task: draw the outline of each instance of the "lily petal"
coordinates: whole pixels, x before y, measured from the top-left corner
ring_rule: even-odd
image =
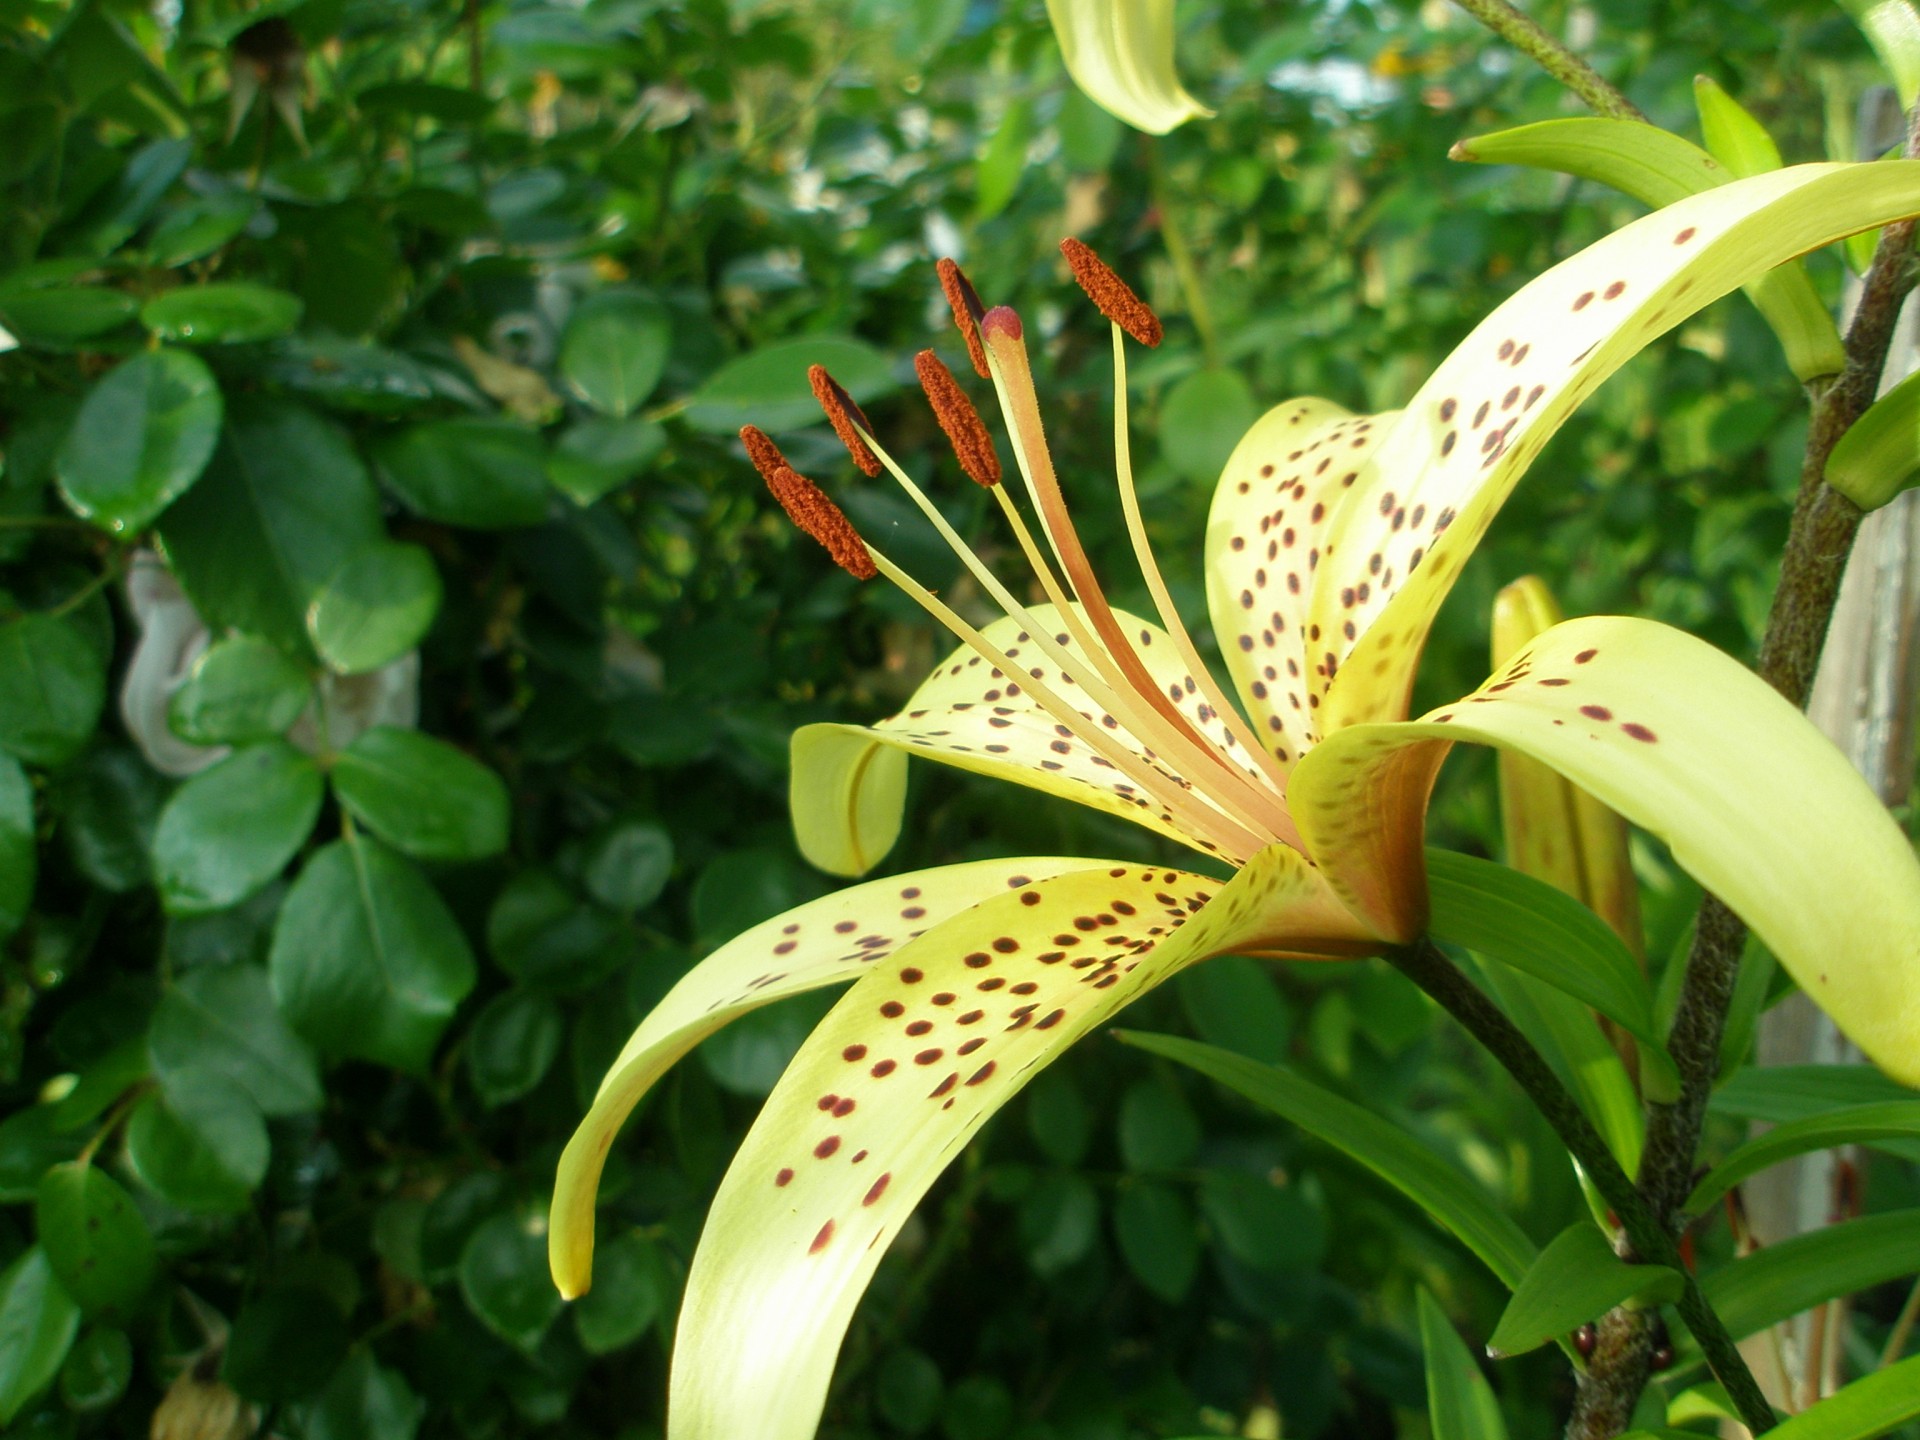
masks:
[[[622,1125],[647,1090],[696,1044],[740,1015],[781,998],[854,979],[944,921],[1007,889],[1073,870],[1105,866],[1098,860],[1049,857],[988,860],[899,875],[851,887],[767,920],[715,951],[684,976],[641,1023],[603,1079],[594,1103],[566,1147],[556,1178],[549,1233],[550,1264],[557,1288],[571,1300],[590,1286],[595,1198],[605,1157]]]
[[[1264,947],[1292,934],[1296,906],[1317,915],[1322,889],[1312,869],[1292,850],[1274,845],[1227,882],[1156,867],[1114,865],[1045,879],[986,901],[901,950],[894,963],[863,976],[815,1030],[768,1100],[721,1185],[690,1274],[677,1337],[669,1403],[671,1440],[803,1440],[815,1433],[835,1354],[860,1296],[899,1227],[950,1159],[1038,1070],[1136,996],[1194,961],[1229,950]]]
[[[1048,0],[1047,8],[1069,73],[1083,93],[1116,117],[1144,132],[1163,135],[1191,118],[1213,115],[1181,87],[1174,66],[1174,0]]]
[[[794,783],[790,792],[797,843],[808,860],[832,873],[855,874],[879,860],[897,835],[904,794],[904,766],[877,753],[884,746],[1051,793],[1128,819],[1206,853],[1214,850],[1082,739],[1060,724],[1027,694],[1022,683],[1032,675],[1053,687],[1110,740],[1169,776],[1174,773],[1150,751],[1142,751],[1123,725],[1094,705],[1037,647],[1016,620],[1004,619],[984,628],[984,636],[1011,658],[1031,665],[1027,674],[1008,677],[964,644],[948,655],[899,713],[870,727],[828,723],[805,726],[792,739]],[[1188,672],[1167,632],[1153,623],[1116,609],[1115,617],[1138,646],[1138,655],[1155,682],[1199,731],[1233,757],[1238,743]],[[1052,638],[1076,659],[1085,654],[1062,625]],[[1036,621],[1051,626],[1059,621],[1056,607],[1040,604],[1029,611]],[[1197,804],[1212,804],[1198,785],[1191,793]],[[1238,762],[1250,776],[1259,771],[1241,755]]]
[[[1890,161],[1864,165],[1808,165],[1770,172],[1688,197],[1611,234],[1538,278],[1493,312],[1438,368],[1383,440],[1333,523],[1311,610],[1338,662],[1338,680],[1315,679],[1325,690],[1321,729],[1404,715],[1417,656],[1439,604],[1513,485],[1573,408],[1631,355],[1706,304],[1783,261],[1854,232],[1920,211],[1920,161]],[[1343,593],[1372,578],[1375,558],[1396,577],[1354,608],[1342,604]],[[1357,643],[1343,639],[1349,619],[1359,628]]]
[[[1743,918],[1806,992],[1865,1053],[1897,1080],[1920,1086],[1920,867],[1905,836],[1853,768],[1804,716],[1746,668],[1697,639],[1653,622],[1613,617],[1570,621],[1547,632],[1473,695],[1411,723],[1359,726],[1329,738],[1295,771],[1292,793],[1300,826],[1336,890],[1355,889],[1353,876],[1397,857],[1403,835],[1420,829],[1400,773],[1425,771],[1447,739],[1472,739],[1514,748],[1550,766],[1630,820],[1666,840],[1678,862]],[[1396,868],[1397,910],[1411,907],[1403,888],[1420,880]]]
[[[1209,512],[1205,556],[1210,616],[1227,665],[1254,728],[1284,767],[1320,738],[1315,720],[1321,687],[1308,684],[1315,665],[1324,663],[1308,622],[1308,610],[1326,531],[1394,415],[1355,416],[1333,402],[1309,397],[1289,401],[1269,411],[1242,438],[1223,470]],[[1384,578],[1379,573],[1360,583],[1366,596]]]

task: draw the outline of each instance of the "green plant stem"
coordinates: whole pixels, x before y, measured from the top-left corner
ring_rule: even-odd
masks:
[[[1674,1236],[1656,1217],[1554,1071],[1511,1020],[1458,969],[1430,939],[1391,952],[1389,960],[1457,1020],[1503,1065],[1531,1098],[1609,1205],[1639,1259],[1671,1267],[1684,1277],[1685,1287],[1677,1306],[1712,1369],[1750,1430],[1759,1435],[1774,1425],[1773,1412],[1721,1320],[1708,1303],[1680,1255]],[[1629,1414],[1645,1381],[1651,1341],[1623,1336],[1616,1343],[1625,1364],[1605,1374],[1606,1392],[1582,1403],[1597,1416]],[[1598,1440],[1619,1430],[1568,1431],[1575,1440]],[[1582,1391],[1595,1384],[1598,1367],[1590,1366]]]
[[[1609,118],[1646,122],[1646,116],[1625,96],[1595,71],[1588,63],[1506,0],[1455,0],[1460,7],[1502,39],[1535,61],[1540,68],[1587,104],[1596,113]]]

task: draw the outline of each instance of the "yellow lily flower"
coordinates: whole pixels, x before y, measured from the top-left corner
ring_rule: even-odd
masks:
[[[1415,942],[1427,922],[1422,826],[1430,787],[1451,742],[1473,739],[1529,754],[1669,843],[1677,860],[1728,902],[1863,1049],[1901,1079],[1920,1082],[1920,869],[1900,831],[1845,761],[1800,714],[1744,668],[1688,635],[1634,618],[1581,619],[1549,628],[1463,701],[1405,720],[1414,661],[1440,602],[1507,493],[1573,406],[1647,341],[1756,274],[1841,235],[1920,210],[1920,163],[1787,169],[1707,191],[1609,236],[1525,287],[1472,333],[1401,412],[1362,418],[1316,398],[1285,403],[1257,422],[1227,463],[1205,541],[1210,612],[1239,706],[1203,664],[1147,548],[1127,452],[1124,339],[1157,340],[1152,313],[1083,246],[1064,245],[1077,277],[1114,323],[1117,488],[1158,622],[1111,607],[1079,542],[1047,449],[1018,315],[985,307],[950,262],[941,273],[977,371],[994,384],[1041,541],[1010,494],[985,427],[931,351],[918,362],[924,387],[968,474],[993,492],[1049,604],[1026,605],[955,536],[846,395],[818,370],[815,390],[862,468],[893,473],[1006,615],[977,630],[858,535],[842,513],[757,430],[744,431],[750,454],[791,516],[853,574],[897,582],[962,641],[898,714],[873,726],[810,726],[795,737],[792,800],[802,849],[826,869],[857,874],[883,857],[898,832],[907,754],[991,774],[1124,816],[1234,868],[1230,880],[1137,862],[1051,857],[985,861],[867,881],[763,923],[706,958],[649,1015],[616,1061],[560,1164],[549,1235],[555,1282],[570,1297],[589,1285],[595,1187],[618,1128],[652,1082],[699,1041],[752,1007],[819,986],[852,981],[778,1082],[721,1186],[686,1286],[672,1376],[673,1440],[812,1435],[846,1324],[889,1242],[948,1160],[1043,1066],[1133,998],[1189,964],[1223,953],[1333,960]]]
[[[1119,119],[1149,134],[1165,134],[1191,118],[1213,115],[1181,86],[1174,68],[1174,0],[1047,0],[1048,12],[1067,68],[1076,85],[1092,100]]]

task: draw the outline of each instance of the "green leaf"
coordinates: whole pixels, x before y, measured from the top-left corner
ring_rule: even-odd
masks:
[[[1749,1177],[1797,1155],[1842,1145],[1873,1145],[1886,1139],[1920,1139],[1920,1099],[1843,1108],[1781,1125],[1739,1146],[1695,1186],[1682,1209],[1696,1216],[1733,1187]]]
[[[308,631],[322,660],[338,674],[361,674],[382,668],[419,645],[437,616],[442,600],[442,583],[430,553],[418,545],[378,543],[364,548],[348,559],[316,596],[307,616]]]
[[[289,892],[274,932],[269,965],[275,997],[291,1024],[323,1051],[338,1056],[365,1059],[416,1072],[423,1069],[454,1010],[475,983],[475,963],[464,936],[432,885],[408,861],[370,840],[354,837],[330,844],[312,857]]]
[[[529,990],[513,989],[496,996],[477,1016],[464,1048],[469,1077],[486,1108],[494,1109],[530,1093],[545,1076],[557,1055],[564,1035],[565,1019],[553,999]]]
[[[1536,1249],[1516,1224],[1468,1177],[1392,1124],[1278,1066],[1269,1066],[1179,1037],[1120,1031],[1121,1041],[1191,1067],[1281,1116],[1362,1164],[1413,1200],[1485,1262],[1504,1284],[1516,1285],[1535,1259]]]
[[[127,1039],[90,1059],[81,1069],[73,1084],[54,1106],[54,1123],[60,1130],[75,1130],[99,1118],[131,1088],[148,1077],[151,1067],[145,1048],[136,1037]]]
[[[548,510],[544,444],[537,432],[507,421],[469,418],[422,423],[375,445],[374,454],[384,480],[410,510],[429,519],[455,525],[484,529],[522,528],[541,524]]]
[[[861,341],[845,336],[818,335],[777,342],[731,360],[707,377],[694,391],[683,417],[701,431],[732,432],[748,422],[773,431],[793,429],[817,421],[820,414],[807,377],[811,364],[822,364],[856,401],[863,403],[894,388],[889,363],[883,354]]]
[[[153,831],[170,787],[132,748],[97,746],[89,750],[63,778],[59,800],[61,833],[76,867],[94,884],[120,895],[151,884],[150,846]]]
[[[263,368],[263,378],[275,386],[307,396],[324,405],[348,412],[388,415],[417,410],[438,396],[431,373],[411,356],[366,342],[324,337],[295,336],[274,347]]]
[[[1839,1065],[1746,1066],[1727,1079],[1709,1099],[1709,1110],[1718,1115],[1781,1125],[1857,1105],[1896,1103],[1912,1100],[1915,1093],[1870,1065],[1858,1063]],[[1920,1160],[1920,1144],[1885,1139],[1876,1147],[1910,1160]]]
[[[1020,1203],[1017,1225],[1018,1235],[1029,1265],[1041,1278],[1055,1276],[1087,1256],[1098,1237],[1100,1206],[1098,1196],[1088,1179],[1069,1170],[1046,1173]]]
[[[1615,1021],[1642,1042],[1641,1052],[1650,1094],[1672,1094],[1678,1075],[1662,1048],[1652,1014],[1652,994],[1643,974],[1617,934],[1589,909],[1556,888],[1507,866],[1430,847],[1427,853],[1431,902],[1430,933],[1437,939],[1462,946],[1535,977]]]
[[[1182,1006],[1199,1037],[1212,1044],[1258,1061],[1277,1062],[1289,1053],[1293,1030],[1293,1014],[1276,985],[1272,967],[1242,957],[1224,956],[1185,970],[1173,981]]]
[[[42,1247],[26,1249],[0,1276],[0,1425],[10,1424],[32,1398],[52,1382],[77,1335],[81,1311],[59,1283]]]
[[[875,1407],[888,1424],[905,1435],[912,1436],[924,1432],[933,1424],[941,1409],[945,1387],[939,1367],[922,1351],[903,1347],[892,1350],[881,1364],[874,1380]]]
[[[253,964],[237,964],[189,971],[163,993],[147,1039],[155,1073],[164,1089],[178,1087],[182,1075],[210,1069],[236,1084],[268,1117],[304,1114],[319,1110],[323,1097],[317,1069],[309,1048],[292,1032],[274,1004],[265,973]]]
[[[158,267],[177,268],[215,252],[237,237],[257,213],[260,202],[256,196],[239,190],[204,196],[171,212],[156,224],[146,244],[147,257]]]
[[[201,359],[185,351],[162,349],[135,355],[107,374],[89,390],[55,462],[61,490],[74,512],[117,535],[140,531],[200,478],[215,450],[225,409],[217,381]]]
[[[478,1227],[469,1238],[461,1254],[458,1273],[460,1288],[469,1308],[495,1335],[528,1353],[537,1348],[563,1304],[548,1271],[544,1226],[512,1214],[497,1214]]]
[[[1783,1240],[1702,1276],[1701,1289],[1737,1340],[1831,1300],[1920,1270],[1920,1210],[1902,1210],[1851,1220]]]
[[[64,346],[114,329],[132,316],[137,306],[133,298],[117,290],[92,285],[37,289],[10,289],[0,295],[0,323],[26,345]]]
[[[502,969],[523,982],[552,991],[570,991],[594,984],[630,953],[630,934],[614,915],[596,906],[584,904],[551,874],[541,870],[525,870],[514,876],[496,899],[487,921],[487,948]]]
[[[1308,1270],[1318,1266],[1324,1257],[1326,1234],[1325,1218],[1293,1188],[1278,1186],[1265,1176],[1233,1171],[1219,1171],[1206,1174],[1199,1194],[1200,1206],[1217,1242],[1235,1259],[1259,1271]]]
[[[1668,1302],[1678,1298],[1686,1282],[1679,1272],[1663,1266],[1628,1264],[1618,1258],[1599,1231],[1588,1221],[1577,1221],[1549,1243],[1519,1283],[1488,1344],[1489,1353],[1499,1358],[1524,1353],[1555,1340],[1616,1306],[1632,1301]]]
[[[1777,145],[1759,121],[1710,76],[1697,75],[1694,82],[1695,100],[1701,119],[1703,136],[1707,150],[1734,176],[1747,177],[1780,168],[1784,162]]]
[[[63,1125],[57,1104],[41,1103],[18,1111],[0,1121],[0,1204],[17,1204],[33,1201],[42,1175],[52,1166],[76,1158],[86,1142],[86,1135]]]
[[[1202,1140],[1200,1121],[1177,1088],[1157,1078],[1143,1078],[1130,1085],[1122,1100],[1119,1118],[1119,1148],[1126,1167],[1136,1171],[1183,1169],[1192,1163]]]
[[[235,744],[272,740],[287,731],[312,702],[312,685],[306,672],[280,649],[257,636],[237,634],[216,641],[201,656],[169,704],[168,725],[181,738],[200,745]]]
[[[983,222],[999,214],[1013,199],[1027,168],[1027,152],[1031,136],[1031,105],[1022,98],[1008,106],[993,128],[979,157],[976,178],[975,221]]]
[[[322,778],[312,759],[283,741],[272,740],[242,749],[184,783],[162,810],[153,841],[154,867],[163,902],[173,913],[188,914],[223,909],[242,901],[279,875],[311,833],[325,793]]]
[[[1490,1385],[1472,1355],[1431,1295],[1423,1287],[1417,1295],[1430,1420],[1434,1440],[1507,1440],[1506,1427]]]
[[[190,1212],[236,1213],[245,1209],[265,1175],[269,1158],[269,1140],[262,1112],[243,1088],[219,1070],[186,1068],[168,1073],[163,1093],[147,1096],[133,1112],[127,1131],[127,1161],[138,1178],[170,1203]]]
[[[1894,1427],[1920,1417],[1920,1356],[1913,1357],[1851,1382],[1834,1395],[1782,1423],[1769,1433],[1776,1440],[1871,1440],[1888,1434]]]
[[[336,1371],[324,1390],[305,1407],[299,1433],[307,1440],[413,1440],[425,1416],[426,1406],[401,1372],[378,1365],[369,1346],[356,1345]]]
[[[61,1286],[85,1312],[124,1318],[153,1282],[156,1270],[152,1237],[145,1222],[119,1183],[86,1161],[73,1161],[53,1167],[42,1179],[36,1196],[35,1223],[40,1246]]]
[[[1228,370],[1201,370],[1187,376],[1172,388],[1161,406],[1159,435],[1162,453],[1175,470],[1194,483],[1211,485],[1218,478],[1242,436],[1250,429],[1262,411],[1243,376]]]
[[[111,1407],[124,1395],[132,1376],[133,1356],[131,1343],[125,1331],[115,1327],[94,1327],[82,1336],[69,1353],[61,1369],[59,1386],[62,1399],[69,1408],[82,1413],[94,1413]],[[4,1406],[0,1406],[0,1420],[4,1419]]]
[[[378,494],[352,446],[340,430],[312,412],[289,404],[234,401],[229,407],[228,427],[200,483],[168,509],[159,526],[175,574],[198,612],[214,631],[232,629],[261,635],[295,655],[307,652],[305,616],[311,600],[353,553],[386,537]]]
[[[1920,479],[1920,374],[1909,376],[1877,399],[1859,420],[1843,434],[1830,453],[1825,473],[1828,483],[1864,510],[1875,510]]]
[[[331,781],[342,806],[378,836],[412,857],[433,860],[471,860],[499,853],[506,845],[509,807],[505,784],[494,772],[443,741],[398,727],[378,726],[365,732],[335,759]]]
[[[576,1329],[586,1350],[600,1356],[621,1349],[639,1339],[662,1315],[668,1295],[668,1281],[663,1260],[656,1246],[643,1234],[629,1229],[608,1239],[596,1248],[593,1288],[573,1306]]]
[[[92,734],[105,702],[106,678],[104,657],[70,618],[38,614],[0,625],[0,747],[30,765],[55,766],[70,758]]]
[[[250,1399],[269,1404],[299,1399],[315,1393],[332,1378],[346,1356],[349,1338],[345,1317],[326,1291],[305,1285],[276,1287],[254,1295],[235,1317],[220,1375],[235,1390]]]
[[[37,848],[32,784],[14,758],[0,752],[0,941],[14,932],[25,919],[33,898],[37,865]]]
[[[1114,1225],[1120,1251],[1130,1271],[1146,1289],[1168,1304],[1178,1304],[1188,1294],[1197,1273],[1200,1257],[1197,1223],[1192,1208],[1178,1190],[1153,1181],[1138,1181],[1122,1188],[1115,1203]]]
[[[147,302],[140,311],[143,325],[166,340],[195,344],[258,342],[287,334],[297,327],[305,306],[296,295],[253,282],[235,281],[174,288]]]
[[[667,431],[655,422],[637,418],[622,420],[593,418],[574,425],[561,435],[547,459],[548,479],[578,505],[587,506],[642,474],[667,444]]]
[[[643,909],[657,901],[671,875],[675,853],[670,832],[656,821],[630,820],[614,824],[593,839],[583,869],[583,880],[590,895],[614,910],[632,913]]]
[[[671,325],[665,308],[647,296],[629,292],[605,292],[583,302],[570,317],[561,340],[558,364],[560,374],[578,395],[599,412],[621,420],[652,393],[662,375],[672,344]]]
[[[1838,0],[1866,37],[1893,80],[1903,108],[1911,107],[1920,91],[1920,15],[1909,0]]]

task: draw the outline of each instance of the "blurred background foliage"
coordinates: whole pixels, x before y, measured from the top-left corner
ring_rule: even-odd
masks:
[[[1028,318],[1053,438],[1092,552],[1119,558],[1107,333],[1056,257],[1062,234],[1085,237],[1158,306],[1170,338],[1132,368],[1133,450],[1152,530],[1187,614],[1201,617],[1200,538],[1212,477],[1264,405],[1303,392],[1388,409],[1505,293],[1637,210],[1593,185],[1448,161],[1454,139],[1569,111],[1562,94],[1436,0],[1184,0],[1181,74],[1218,115],[1157,142],[1125,130],[1067,84],[1039,0],[852,0],[836,7],[735,0],[0,1],[0,460],[0,1423],[27,1436],[657,1436],[677,1293],[713,1185],[820,1001],[797,1000],[735,1023],[661,1087],[609,1165],[596,1289],[564,1310],[545,1275],[543,1214],[557,1152],[631,1025],[697,955],[831,883],[798,860],[785,825],[785,737],[803,721],[885,714],[943,648],[904,598],[850,582],[771,514],[733,433],[758,422],[908,568],[967,607],[957,567],[890,491],[858,483],[807,398],[804,364],[825,361],[970,535],[993,533],[911,385],[914,350],[959,355],[930,268],[944,254]],[[1106,1042],[1051,1068],[932,1193],[854,1322],[826,1434],[1084,1440],[1199,1433],[1425,1435],[1415,1293],[1424,1285],[1479,1344],[1505,1297],[1469,1256],[1368,1175],[1192,1075]],[[1650,349],[1568,424],[1474,559],[1435,633],[1422,694],[1454,696],[1483,678],[1491,595],[1520,572],[1547,574],[1569,612],[1648,613],[1750,654],[1796,480],[1805,411],[1771,334],[1737,296]],[[1457,1161],[1544,1241],[1582,1206],[1562,1154],[1519,1096],[1384,967],[1277,968],[1228,959],[1194,970],[1128,1018],[1277,1060],[1391,1115]],[[1708,72],[1775,128],[1790,161],[1851,154],[1851,107],[1876,73],[1859,33],[1822,0],[1620,0],[1594,12],[1543,4],[1658,123],[1692,134],[1692,76]],[[1087,811],[920,766],[897,869],[1012,852],[1161,855],[1153,838]],[[1435,841],[1498,854],[1490,763],[1462,754],[1443,781]],[[1567,1372],[1549,1351],[1494,1374],[1514,1434],[1557,1431]],[[1652,954],[1666,956],[1692,913],[1688,884],[1651,848],[1640,854]],[[1868,1208],[1914,1202],[1911,1168],[1875,1160]],[[1858,1328],[1877,1345],[1902,1296],[1869,1296]],[[1840,260],[1820,256],[1815,281],[1837,298]],[[1116,562],[1116,600],[1146,603]]]

